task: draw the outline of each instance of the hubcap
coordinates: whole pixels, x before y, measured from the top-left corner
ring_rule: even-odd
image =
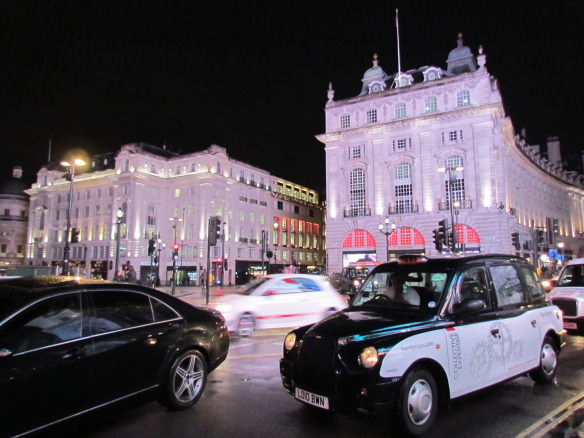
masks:
[[[412,422],[416,425],[421,425],[427,421],[431,413],[433,401],[433,394],[430,386],[426,380],[420,379],[413,383],[409,391],[407,401],[408,414]]]
[[[543,372],[547,375],[552,375],[557,365],[557,357],[554,347],[548,344],[545,344],[542,349],[541,356],[541,365]]]
[[[238,330],[238,334],[241,336],[250,336],[253,332],[253,322],[251,318],[249,317],[242,317],[239,322]]]
[[[193,400],[198,394],[203,383],[204,371],[202,362],[194,355],[189,355],[184,358],[176,369],[175,376],[174,392],[177,399],[186,402]]]

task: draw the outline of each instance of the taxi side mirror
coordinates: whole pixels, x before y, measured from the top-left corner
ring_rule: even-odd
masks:
[[[484,300],[476,299],[464,299],[462,302],[454,304],[453,308],[453,312],[455,317],[461,317],[476,314],[481,312],[486,309],[486,304]]]

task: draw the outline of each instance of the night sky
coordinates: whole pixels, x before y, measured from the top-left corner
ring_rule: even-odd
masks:
[[[382,68],[390,75],[397,70],[395,9],[399,7],[402,71],[430,64],[445,68],[448,54],[456,45],[457,34],[462,31],[465,43],[476,55],[479,44],[483,44],[490,73],[498,78],[507,110],[517,130],[525,127],[530,144],[544,144],[548,134],[560,136],[563,156],[571,168],[580,168],[584,143],[579,135],[584,118],[583,81],[584,4],[581,0],[545,2],[416,2],[319,0],[305,1],[195,1],[35,1],[0,1],[0,127],[0,180],[8,179],[12,166],[23,166],[27,182],[32,182],[38,169],[48,160],[49,141],[52,145],[52,160],[60,160],[72,148],[83,148],[90,154],[115,151],[124,143],[143,141],[188,153],[219,143],[234,158],[270,171],[275,175],[322,191],[324,187],[324,150],[314,135],[324,132],[324,108],[329,80],[333,83],[336,99],[355,96],[360,92],[362,75],[371,65],[372,55],[378,52]]]

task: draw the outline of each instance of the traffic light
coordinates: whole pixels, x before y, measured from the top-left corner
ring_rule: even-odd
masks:
[[[560,233],[559,226],[559,220],[557,219],[552,219],[552,225],[553,233],[554,235],[558,235]]]
[[[178,243],[174,243],[173,246],[173,256],[176,260],[178,257],[179,245]]]
[[[224,270],[227,270],[228,266],[228,260],[226,259],[224,259]]]
[[[209,217],[208,240],[209,246],[215,246],[221,238],[221,222],[220,217],[214,216]]]
[[[79,242],[79,236],[80,232],[78,228],[72,228],[71,231],[71,243],[75,243]]]
[[[518,250],[521,248],[520,242],[519,239],[519,233],[517,232],[515,232],[511,234],[512,238],[512,243],[515,249]]]
[[[544,230],[536,230],[536,241],[538,245],[543,245],[545,241],[545,237]]]
[[[441,241],[438,233],[439,233],[437,229],[434,229],[432,233],[433,233],[433,240],[436,250],[441,251],[442,247],[442,243]]]
[[[446,219],[442,219],[444,220],[439,221],[438,234],[438,239],[441,243],[442,247],[448,247],[448,220]]]
[[[148,256],[152,256],[154,254],[155,250],[155,248],[156,244],[154,239],[150,239],[149,241],[148,248]]]

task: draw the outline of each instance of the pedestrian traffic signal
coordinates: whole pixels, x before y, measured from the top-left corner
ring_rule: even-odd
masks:
[[[72,228],[71,231],[71,243],[75,243],[79,242],[79,236],[80,232],[78,228]]]
[[[544,230],[536,230],[536,241],[539,246],[545,242],[545,237]]]
[[[220,217],[214,216],[209,217],[208,238],[208,242],[209,246],[215,246],[221,238],[221,222]]]
[[[154,239],[150,239],[149,241],[148,250],[148,256],[152,256],[154,253],[156,244]]]
[[[519,239],[519,233],[517,232],[515,232],[511,234],[512,238],[512,243],[515,249],[518,250],[521,248],[520,242]]]
[[[178,258],[179,245],[180,244],[176,243],[174,244],[173,245],[173,256],[175,259]]]

